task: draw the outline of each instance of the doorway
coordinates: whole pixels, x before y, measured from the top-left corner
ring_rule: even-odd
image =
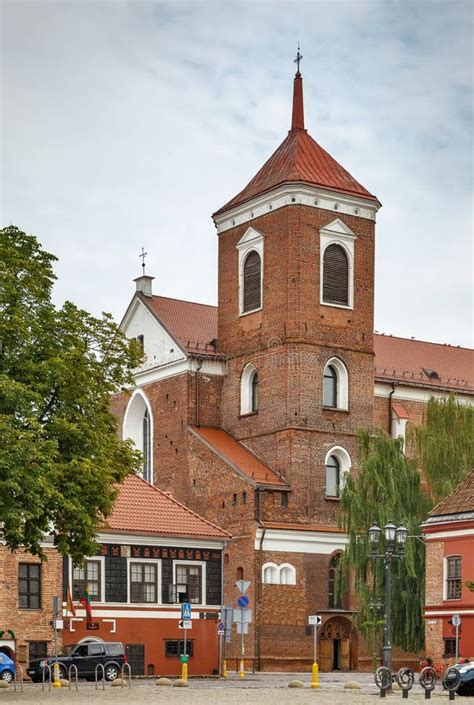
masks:
[[[318,647],[320,669],[322,672],[337,671],[348,671],[350,667],[350,652],[351,642],[350,638],[351,624],[346,620],[329,620],[323,627],[319,641],[319,649]]]

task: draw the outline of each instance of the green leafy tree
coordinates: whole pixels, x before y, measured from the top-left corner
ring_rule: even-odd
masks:
[[[412,431],[411,435],[418,464],[422,470],[435,504],[449,495],[474,467],[474,407],[458,403],[453,395],[446,399],[430,399],[427,407],[426,424],[416,428]]]
[[[110,395],[132,381],[132,370],[140,360],[140,347],[133,341],[127,341],[108,313],[96,318],[67,301],[59,310],[50,302],[54,279],[53,264],[56,258],[42,249],[36,238],[11,225],[0,232],[0,537],[13,551],[21,546],[42,557],[41,542],[45,533],[51,535],[57,548],[78,562],[96,551],[95,536],[99,525],[111,512],[118,484],[139,466],[140,458],[129,442],[120,440],[115,419],[109,409]]]
[[[425,519],[431,506],[430,498],[423,492],[416,462],[405,457],[401,439],[392,439],[383,430],[371,435],[368,431],[360,431],[358,436],[359,456],[359,468],[357,476],[349,476],[341,497],[340,523],[348,534],[349,543],[342,564],[342,570],[351,568],[354,579],[354,586],[360,603],[359,624],[366,637],[370,638],[373,615],[369,605],[371,600],[384,599],[384,567],[382,559],[371,560],[367,534],[368,527],[375,521],[381,528],[390,520],[398,525],[404,522],[410,536],[420,535],[420,523]],[[407,542],[404,559],[394,559],[392,565],[392,623],[393,643],[408,651],[416,652],[422,648],[424,643],[422,609],[424,594],[424,545],[411,537]]]

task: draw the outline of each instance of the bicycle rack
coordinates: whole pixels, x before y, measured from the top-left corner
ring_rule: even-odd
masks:
[[[51,668],[49,664],[46,664],[44,668],[43,667],[42,680],[42,691],[44,691],[45,685],[45,674],[47,670],[49,675],[48,678],[48,682],[49,686],[48,690],[51,691],[52,673]]]
[[[412,670],[408,668],[401,668],[396,675],[396,680],[398,684],[403,691],[402,698],[407,699],[409,694],[409,691],[413,686],[415,678],[414,674]]]
[[[389,668],[382,666],[377,669],[377,670],[374,676],[376,686],[380,689],[380,698],[385,698],[387,690],[391,689],[392,684],[393,680],[393,676]]]
[[[102,689],[105,690],[105,669],[103,665],[104,664],[97,664],[95,670],[95,688],[97,691],[98,687],[98,678],[97,680],[98,669],[102,669]]]
[[[431,699],[431,692],[435,689],[437,677],[436,672],[431,666],[426,666],[428,667],[423,668],[419,676],[419,682],[420,686],[424,689],[425,693],[425,699]]]
[[[78,691],[78,671],[77,667],[73,664],[69,667],[68,672],[69,690],[71,690],[72,675],[74,674],[74,679],[76,691]]]
[[[451,701],[455,699],[455,693],[460,683],[461,677],[459,670],[455,667],[449,667],[445,672],[443,678],[443,683],[449,692],[449,700]]]
[[[124,663],[121,670],[121,688],[122,686],[123,688],[125,676],[127,678],[128,684],[128,688],[131,689],[131,668],[129,663]]]
[[[15,675],[13,681],[14,692],[18,691],[17,690],[17,683],[18,675],[20,675],[19,685],[20,687],[20,692],[23,692],[23,669],[21,665],[16,663],[15,668]]]

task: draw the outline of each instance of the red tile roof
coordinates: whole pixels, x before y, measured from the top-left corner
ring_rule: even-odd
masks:
[[[266,485],[277,486],[283,488],[288,488],[288,484],[282,477],[272,470],[260,460],[249,450],[241,443],[236,440],[224,430],[218,428],[204,427],[196,427],[192,429],[200,439],[206,441],[213,451],[217,453],[222,459],[258,485]]]
[[[333,525],[307,524],[299,523],[269,522],[262,522],[262,527],[269,529],[283,530],[300,531],[322,532],[327,533],[345,533],[343,529]]]
[[[374,335],[375,361],[375,376],[377,381],[397,381],[416,386],[426,386],[430,388],[447,388],[459,391],[470,392],[474,391],[474,350],[465,348],[389,336]],[[437,377],[429,374],[436,373]]]
[[[214,356],[219,354],[211,343],[217,336],[217,307],[210,305],[186,301],[154,295],[150,297],[141,295],[140,298],[159,319],[175,340],[188,352]]]
[[[409,417],[406,411],[402,405],[401,404],[393,403],[392,405],[392,409],[399,419],[409,419]]]
[[[457,487],[451,494],[439,503],[434,508],[430,513],[430,517],[474,512],[474,469]]]
[[[297,73],[295,77],[293,103],[292,128],[285,139],[256,175],[242,191],[217,211],[214,215],[217,215],[257,196],[261,195],[285,183],[304,183],[376,201],[378,199],[352,177],[343,167],[310,136],[304,128],[304,118],[301,74]]]
[[[112,514],[107,521],[104,530],[174,536],[187,536],[226,540],[231,537],[228,533],[200,516],[167,494],[154,487],[137,475],[130,475],[124,481],[119,490]]]

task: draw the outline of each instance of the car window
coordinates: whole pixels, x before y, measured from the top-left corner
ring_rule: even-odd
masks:
[[[61,650],[58,655],[63,656],[69,656],[73,650],[75,646],[76,645],[65,645]]]
[[[104,650],[103,645],[99,644],[89,644],[89,655],[92,656],[104,655]]]
[[[88,650],[87,644],[83,644],[78,646],[73,655],[76,656],[83,657],[87,656],[87,652]]]
[[[123,647],[121,643],[109,643],[111,644],[106,644],[106,651],[109,656],[114,657],[120,656],[123,655]]]

